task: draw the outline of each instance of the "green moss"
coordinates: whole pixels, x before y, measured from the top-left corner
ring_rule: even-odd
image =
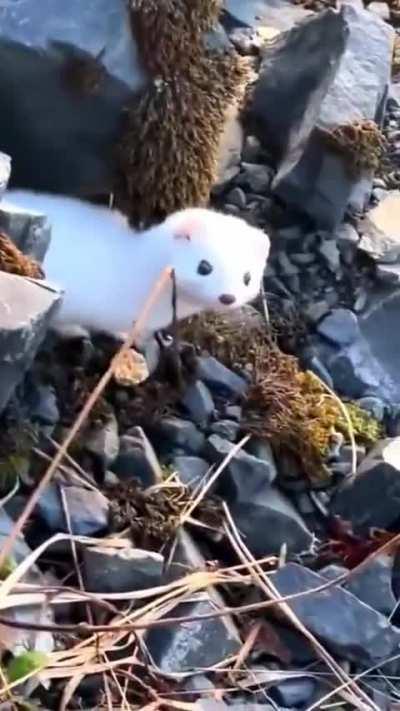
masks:
[[[45,668],[48,662],[48,656],[42,652],[31,650],[15,657],[10,661],[6,669],[7,677],[10,683],[17,681],[34,672],[38,672]]]

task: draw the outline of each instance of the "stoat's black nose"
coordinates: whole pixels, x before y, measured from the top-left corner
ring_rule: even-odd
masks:
[[[226,306],[232,305],[235,301],[236,300],[235,296],[234,296],[230,294],[222,294],[219,298],[220,302],[224,305],[228,305]]]

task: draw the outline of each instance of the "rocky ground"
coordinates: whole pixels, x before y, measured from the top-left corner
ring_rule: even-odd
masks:
[[[254,61],[255,81],[248,94],[242,124],[233,123],[211,204],[267,229],[273,246],[265,277],[265,298],[228,320],[210,316],[181,325],[178,341],[183,377],[178,378],[172,346],[152,344],[146,355],[152,376],[140,385],[127,386],[112,377],[29,517],[13,551],[1,564],[0,613],[0,709],[182,709],[223,710],[400,709],[400,636],[398,606],[400,591],[400,382],[398,360],[400,345],[400,87],[397,83],[400,10],[396,2],[347,3],[334,13],[332,1],[292,3],[282,0],[227,0],[222,22],[234,46]],[[4,542],[119,344],[103,337],[80,336],[66,345],[46,331],[59,294],[43,285],[0,272],[2,303],[14,306],[0,314],[0,540]],[[0,206],[0,225],[23,251],[41,261],[50,237],[43,217],[13,214]],[[10,169],[5,157],[0,165],[4,186]]]

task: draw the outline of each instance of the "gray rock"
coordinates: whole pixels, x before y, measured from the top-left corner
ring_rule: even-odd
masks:
[[[109,503],[105,496],[98,491],[85,489],[78,486],[65,486],[64,491],[71,524],[72,533],[76,535],[90,536],[105,529],[108,524]],[[38,515],[43,519],[51,531],[69,533],[59,488],[56,484],[50,484],[45,490],[39,500],[37,506]]]
[[[134,427],[129,430],[129,433],[121,436],[119,454],[111,468],[114,473],[122,480],[128,480],[134,478],[139,480],[145,488],[162,481],[163,476],[161,467],[153,447],[141,427]]]
[[[239,423],[242,417],[242,408],[238,405],[227,405],[225,408],[224,413],[226,418],[233,420]]]
[[[239,187],[235,187],[230,191],[226,197],[226,201],[231,204],[236,206],[240,209],[245,209],[247,204],[246,195],[244,191]]]
[[[54,387],[50,385],[38,385],[31,390],[27,396],[29,399],[29,405],[30,417],[35,420],[37,420],[43,424],[52,426],[57,424],[59,420],[59,411],[56,393]]]
[[[286,707],[294,707],[298,708],[310,704],[316,688],[316,680],[305,678],[300,678],[298,679],[289,679],[285,680],[273,687],[274,691],[274,696],[278,702],[280,704]]]
[[[394,190],[388,192],[382,201],[374,208],[367,213],[358,223],[358,227],[361,234],[361,238],[359,244],[359,249],[366,253],[373,259],[381,264],[393,264],[397,263],[400,257],[400,231],[399,227],[400,211],[400,191]]]
[[[362,462],[357,471],[357,475],[354,481],[348,483],[333,497],[331,505],[331,513],[351,522],[356,529],[366,531],[371,527],[389,529],[398,522],[400,517],[398,503],[400,496],[400,437],[383,440],[376,445]]]
[[[126,592],[141,590],[161,585],[164,563],[164,557],[158,553],[142,550],[128,546],[122,550],[99,546],[93,547],[85,546],[82,553],[85,588],[91,592],[101,592],[105,593]]]
[[[348,591],[340,587],[332,587],[318,593],[300,597],[288,603],[299,619],[330,651],[349,661],[354,661],[357,665],[368,666],[381,662],[398,651],[400,640],[400,632],[386,621],[385,617],[360,601]],[[272,575],[272,581],[281,595],[289,595],[319,587],[325,582],[323,577],[295,563],[289,563]]]
[[[226,615],[222,617],[194,621],[172,627],[150,629],[146,636],[146,645],[155,663],[165,674],[178,673],[199,668],[210,667],[237,653],[242,645],[236,628],[230,617]],[[177,547],[169,570],[171,579],[182,576],[182,566],[187,572],[200,570],[205,566],[205,562],[193,540],[182,528],[177,537]],[[173,612],[174,617],[206,614],[216,609],[223,609],[224,604],[216,589],[209,586],[199,599],[178,605]]]
[[[107,467],[114,462],[118,455],[120,446],[119,441],[118,423],[115,416],[112,412],[107,418],[106,422],[91,427],[87,433],[85,433],[84,444],[84,449],[99,458]]]
[[[214,394],[223,396],[239,398],[245,394],[248,388],[246,380],[230,370],[212,356],[198,358],[197,375],[210,389]]]
[[[233,504],[228,500],[233,518],[247,545],[255,557],[261,557],[269,555],[278,555],[285,544],[289,554],[297,553],[309,550],[313,542],[313,536],[300,515],[288,498],[277,489],[273,487],[262,487],[256,492],[244,483],[242,485],[241,497]]]
[[[336,345],[348,345],[354,342],[359,336],[359,329],[357,317],[352,311],[342,308],[334,310],[319,323],[316,330],[323,336]]]
[[[14,606],[2,611],[2,617],[26,625],[26,629],[16,629],[8,628],[2,625],[2,648],[16,655],[25,653],[27,649],[32,649],[46,653],[52,652],[54,648],[54,641],[51,633],[47,631],[33,631],[28,628],[32,624],[41,624],[45,625],[54,624],[54,608],[50,605],[40,605]],[[36,586],[44,586],[53,582],[48,574],[44,575],[34,563],[20,579],[21,584]],[[22,563],[32,552],[26,543],[24,537],[19,533],[14,544],[11,558],[18,564]],[[0,508],[0,550],[13,529],[15,521],[7,515],[3,508]]]
[[[206,385],[202,381],[197,381],[187,388],[181,401],[182,405],[192,420],[197,424],[204,427],[209,421],[214,411],[215,407],[213,399]]]
[[[236,177],[240,169],[239,165],[240,163],[244,131],[239,116],[239,108],[234,106],[229,109],[222,136],[220,142],[218,160],[218,173],[216,181],[213,187],[213,192],[219,193]]]
[[[340,269],[340,253],[337,245],[335,241],[331,239],[324,239],[319,248],[319,251],[329,270],[334,273],[338,272]]]
[[[293,25],[312,13],[298,6],[293,6],[291,3],[284,0],[246,0],[245,4],[242,0],[225,0],[225,7],[228,14],[235,22],[253,27],[262,26],[267,26],[283,30],[289,30]]]
[[[400,285],[400,264],[378,264],[376,268],[375,274],[377,279],[384,284],[393,285]]]
[[[209,470],[209,463],[200,457],[188,456],[176,456],[171,461],[171,466],[177,471],[182,482],[189,487],[194,488],[199,484]]]
[[[224,494],[229,497],[231,501],[239,502],[243,500],[247,501],[249,497],[255,497],[273,482],[277,474],[276,466],[271,453],[270,460],[260,459],[242,449],[235,455],[227,466],[220,480],[224,490]],[[219,465],[234,448],[233,444],[217,435],[211,435],[206,442],[205,455],[211,463]]]
[[[42,263],[49,245],[51,236],[51,228],[47,220],[46,216],[16,207],[6,198],[0,204],[0,228],[4,230],[22,252],[27,255],[32,257]]]
[[[258,163],[260,158],[261,150],[261,145],[257,137],[249,135],[245,137],[242,153],[242,160],[246,163]]]
[[[194,423],[188,420],[181,419],[173,416],[162,418],[155,428],[155,435],[160,442],[162,447],[168,451],[178,448],[182,450],[184,453],[196,455],[200,454],[203,450],[205,442],[205,436],[199,431]]]
[[[358,233],[355,227],[347,222],[343,222],[337,229],[334,234],[335,239],[340,247],[345,244],[346,245],[357,246],[360,238]]]
[[[381,555],[367,562],[365,566],[353,573],[346,583],[345,587],[360,600],[371,607],[384,615],[389,616],[395,608],[396,602],[392,587],[392,577],[393,561],[391,557],[384,554]]]
[[[326,579],[331,581],[336,580],[349,572],[348,569],[343,566],[336,564],[331,564],[324,567],[317,572]]]
[[[368,4],[368,10],[379,16],[382,20],[386,21],[390,21],[390,9],[389,5],[385,2],[381,2],[373,1]]]
[[[256,119],[254,132],[274,149],[278,170],[272,186],[278,196],[294,207],[307,214],[320,227],[328,230],[335,229],[342,220],[346,209],[363,210],[366,206],[372,190],[372,175],[366,173],[358,179],[351,177],[343,157],[329,149],[319,130],[327,130],[364,118],[381,122],[383,106],[390,80],[393,29],[367,10],[344,3],[337,13],[327,10],[303,22],[290,33],[277,40],[266,55],[255,95],[253,110]],[[291,105],[296,105],[296,115],[289,109]],[[317,42],[320,36],[326,37],[324,43]],[[349,86],[356,86],[357,92],[349,91]]]
[[[305,316],[312,324],[316,324],[318,322],[328,313],[330,309],[329,304],[324,300],[312,302],[306,306],[303,310]]]
[[[11,171],[11,158],[6,154],[0,152],[0,200],[6,189],[10,177]]]
[[[26,371],[30,366],[43,339],[61,296],[59,292],[52,288],[44,282],[37,282],[7,273],[1,272],[0,277],[1,306],[0,313],[0,412],[3,410]]]
[[[398,356],[400,345],[400,332],[398,327],[400,310],[400,289],[395,287],[378,291],[375,295],[371,292],[368,307],[359,318],[360,329],[371,353],[384,373],[390,387],[378,389],[376,393],[380,398],[386,400],[392,404],[400,402],[400,381],[398,365]]]
[[[247,186],[251,190],[256,193],[263,194],[269,190],[272,180],[273,175],[272,170],[265,165],[252,163],[244,163],[243,161],[240,173],[236,180],[239,184]]]
[[[368,396],[358,400],[357,403],[359,406],[370,414],[379,422],[383,422],[385,415],[385,403],[380,399],[376,397]]]
[[[224,439],[233,442],[236,440],[240,427],[239,423],[232,420],[219,420],[211,425],[210,429],[210,433],[218,435]]]

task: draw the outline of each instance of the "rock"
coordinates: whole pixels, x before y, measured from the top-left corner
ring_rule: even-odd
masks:
[[[319,323],[316,331],[333,343],[339,346],[344,345],[348,345],[354,342],[359,337],[359,329],[357,317],[352,311],[342,308],[334,310]]]
[[[262,151],[260,141],[254,136],[249,135],[245,137],[242,153],[242,160],[246,163],[259,163],[260,156]]]
[[[232,420],[219,420],[211,425],[210,429],[210,433],[218,435],[222,438],[231,442],[235,442],[240,429],[239,423]]]
[[[270,555],[279,555],[283,545],[285,545],[289,554],[299,553],[310,549],[313,541],[313,536],[300,515],[287,497],[274,487],[265,486],[256,492],[243,482],[239,497],[231,504],[228,497],[230,510],[237,527],[254,557],[262,557]]]
[[[189,456],[176,456],[171,461],[172,468],[177,471],[182,482],[191,488],[195,488],[204,477],[210,468],[208,462],[199,457]]]
[[[90,536],[104,530],[108,524],[108,518],[109,504],[105,496],[96,490],[89,490],[79,486],[64,486],[66,505],[68,509],[73,535]],[[45,490],[39,500],[37,506],[38,515],[43,519],[52,532],[69,532],[65,516],[59,487],[55,484],[50,484]]]
[[[237,182],[241,185],[247,186],[253,192],[261,194],[268,192],[271,184],[273,175],[272,170],[265,165],[261,164],[247,163],[243,162],[239,176],[237,178]]]
[[[6,189],[10,177],[11,171],[11,158],[6,154],[0,152],[0,200]]]
[[[352,399],[357,399],[372,395],[388,402],[399,402],[399,385],[387,368],[387,362],[383,363],[376,356],[371,347],[372,343],[365,338],[364,334],[360,332],[359,337],[352,343],[340,348],[314,340],[313,344],[320,360],[329,373],[335,389],[340,393]],[[376,343],[376,349],[380,348],[383,344]]]
[[[1,146],[13,159],[12,185],[65,194],[103,194],[113,190],[114,172],[109,156],[111,148],[119,137],[121,113],[131,94],[145,85],[148,79],[143,71],[131,31],[128,7],[124,0],[117,0],[111,5],[105,0],[93,0],[85,4],[84,13],[79,0],[63,1],[43,0],[39,11],[35,0],[26,0],[2,7],[0,45],[0,93],[5,102],[0,119]],[[87,67],[87,81],[94,83],[94,88],[79,88],[84,77],[76,77],[77,87],[68,83],[67,69],[77,63]],[[52,116],[51,125],[47,119]]]
[[[310,323],[315,324],[319,322],[329,311],[329,304],[324,300],[320,300],[322,301],[317,301],[307,304],[305,308],[303,309],[303,313]]]
[[[340,270],[340,255],[338,247],[334,239],[325,239],[319,247],[319,251],[329,270],[334,274]]]
[[[201,426],[205,426],[211,418],[215,408],[214,402],[209,390],[203,382],[197,381],[187,388],[181,401],[182,405],[192,420],[197,424]]]
[[[120,549],[98,546],[85,546],[82,553],[85,588],[89,591],[102,593],[128,592],[145,589],[161,585],[164,563],[164,557],[158,553],[133,548],[129,543],[126,548]]]
[[[217,188],[217,192],[221,189],[239,173],[239,167],[243,142],[243,130],[241,122],[239,118],[239,109],[235,106],[231,106],[228,111],[222,136],[220,140],[218,160],[218,174],[214,188]]]
[[[301,23],[290,32],[280,38],[266,53],[251,109],[254,122],[252,130],[275,156],[277,171],[272,187],[278,196],[294,208],[308,215],[318,227],[328,230],[335,229],[341,222],[346,209],[363,210],[368,202],[372,187],[372,175],[366,173],[358,179],[352,178],[346,166],[346,159],[331,150],[320,132],[362,119],[381,121],[383,107],[390,80],[392,48],[394,36],[392,28],[368,11],[348,4],[343,4],[337,13],[329,9]],[[357,92],[349,91],[348,87],[357,85]],[[317,40],[322,36],[327,40],[321,43]],[[296,104],[296,113],[290,110]]]
[[[3,410],[27,370],[30,366],[42,341],[61,296],[59,292],[52,288],[45,282],[36,282],[11,274],[0,272],[0,281],[1,304],[0,313],[0,412]]]
[[[316,687],[316,680],[305,678],[299,678],[297,679],[287,679],[273,687],[273,694],[278,703],[286,707],[291,707],[300,708],[311,703]]]
[[[3,200],[0,204],[0,228],[4,230],[22,252],[40,262],[42,262],[49,246],[51,235],[51,229],[46,216],[16,207],[8,200]]]
[[[356,247],[358,243],[360,238],[358,233],[355,227],[348,222],[344,222],[335,230],[334,236],[339,248],[344,245],[348,245]]]
[[[400,631],[388,623],[385,617],[360,601],[348,591],[340,587],[331,587],[321,592],[299,597],[288,603],[299,619],[331,652],[342,658],[367,667],[380,663],[398,651],[400,640]],[[285,596],[319,587],[325,582],[323,577],[295,563],[288,563],[270,577],[279,593]]]
[[[238,405],[227,405],[225,408],[224,413],[226,418],[233,420],[237,422],[240,422],[242,417],[242,408]]]
[[[47,631],[33,631],[29,629],[29,624],[54,624],[54,615],[52,606],[44,604],[39,605],[17,606],[2,610],[2,617],[27,625],[26,629],[13,629],[0,624],[0,634],[2,655],[6,649],[16,655],[21,654],[30,649],[47,653],[52,652],[54,648],[54,642],[51,633]],[[44,575],[35,564],[32,564],[20,580],[22,584],[37,586],[52,584],[48,574]],[[18,564],[27,559],[31,552],[22,535],[20,534],[14,544],[11,558]],[[4,509],[0,507],[0,550],[11,532],[15,522],[7,514]]]
[[[225,0],[225,9],[230,18],[240,25],[247,25],[251,27],[272,27],[281,30],[285,30],[289,29],[296,23],[312,13],[298,6],[293,6],[291,3],[284,0],[247,0],[244,2],[241,0]]]
[[[359,221],[359,228],[362,235],[359,244],[359,249],[365,252],[377,262],[385,264],[391,264],[397,262],[400,258],[400,229],[399,225],[400,215],[400,191],[395,190],[387,193],[386,197],[374,208],[368,212],[364,218]]]
[[[235,187],[230,191],[226,197],[226,201],[231,204],[234,205],[240,209],[245,209],[247,202],[245,192],[239,187]]]
[[[369,528],[374,527],[387,530],[397,523],[399,518],[398,501],[400,497],[400,436],[392,439],[382,440],[371,450],[358,468],[356,478],[343,486],[332,499],[331,506],[331,513],[351,522],[356,529],[366,532]]]
[[[354,572],[345,584],[346,589],[363,602],[384,615],[389,616],[395,608],[396,602],[392,587],[392,577],[393,561],[391,557],[382,553],[381,555],[367,562],[365,566]]]
[[[230,617],[226,616],[190,622],[173,627],[153,628],[147,632],[145,642],[152,658],[164,674],[180,673],[198,668],[209,668],[238,653],[241,643],[239,635]],[[169,570],[172,579],[181,577],[183,572],[198,571],[204,568],[205,562],[193,540],[182,528],[178,534],[174,557]],[[168,616],[180,617],[181,616],[206,614],[216,609],[223,609],[224,603],[216,589],[209,585],[199,599],[180,604]]]
[[[96,456],[104,464],[106,468],[114,462],[118,455],[120,445],[119,441],[118,424],[115,414],[111,413],[107,418],[106,422],[102,422],[98,425],[94,425],[85,433],[84,440],[84,447],[86,451]]]
[[[56,425],[60,418],[56,393],[54,387],[50,385],[33,385],[25,389],[24,397],[29,405],[29,411],[31,419],[38,421],[42,424],[52,426]]]
[[[375,273],[377,280],[384,284],[391,285],[400,285],[400,264],[378,264]]]
[[[239,398],[245,394],[248,388],[246,380],[230,370],[212,356],[206,356],[198,358],[197,376],[209,387],[213,394],[222,396]]]
[[[379,422],[383,422],[385,415],[385,406],[384,402],[380,398],[370,396],[362,398],[357,401],[357,405],[366,411]]]
[[[125,481],[133,478],[138,479],[145,488],[161,482],[163,478],[162,470],[156,454],[152,445],[141,427],[132,427],[128,433],[120,437],[119,444],[119,455],[112,465],[111,469],[120,479]]]
[[[154,429],[155,436],[164,450],[170,451],[177,448],[188,454],[197,455],[202,452],[205,441],[204,435],[199,431],[194,423],[174,416],[169,416],[161,419]]]
[[[248,497],[256,496],[273,482],[277,474],[276,466],[272,454],[268,461],[256,457],[242,449],[235,454],[227,466],[220,481],[225,495],[229,496],[230,500],[238,502],[242,500],[243,495],[246,501]],[[219,465],[234,448],[232,443],[214,434],[208,438],[205,448],[205,455],[212,464]]]

